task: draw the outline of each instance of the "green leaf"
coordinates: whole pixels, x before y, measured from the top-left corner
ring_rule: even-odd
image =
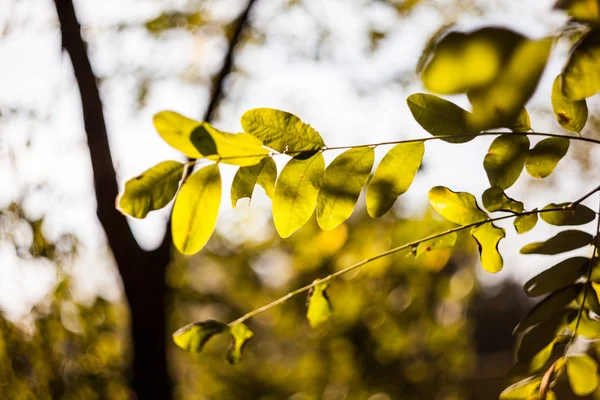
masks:
[[[316,328],[327,320],[330,316],[332,312],[332,309],[330,301],[326,292],[328,285],[327,283],[321,283],[312,288],[311,289],[308,294],[307,305],[307,318],[311,327]]]
[[[592,243],[593,237],[588,233],[577,230],[567,230],[561,232],[544,242],[533,242],[521,248],[520,253],[523,254],[535,254],[554,255],[580,248]]]
[[[545,298],[534,307],[522,320],[514,329],[513,334],[521,333],[525,331],[529,328],[547,320],[568,306],[579,294],[583,286],[581,284],[577,284],[559,290],[554,292]]]
[[[480,89],[474,89],[467,94],[473,107],[470,115],[469,124],[473,129],[478,130],[510,126],[516,121],[523,108],[535,90],[546,65],[550,52],[552,43],[550,38],[536,41],[526,40],[519,43],[512,54],[509,61],[503,66],[501,71],[493,82]]]
[[[267,146],[279,152],[284,153],[310,152],[319,150],[325,146],[321,136],[309,125],[301,121],[302,120],[290,113],[274,109],[264,108],[256,108],[245,112],[241,119],[241,123],[244,130],[259,139]]]
[[[520,175],[526,162],[529,149],[529,139],[525,136],[519,135],[505,134],[496,138],[492,143],[484,159],[483,164],[491,186],[497,186],[505,190],[514,184]]]
[[[275,227],[280,236],[284,238],[288,237],[307,222],[315,209],[318,193],[321,186],[324,172],[324,160],[321,152],[307,159],[292,158],[284,167],[276,183],[273,199],[273,216]]]
[[[176,112],[170,111],[163,111],[154,115],[153,122],[156,129],[159,134],[170,146],[179,151],[188,157],[193,158],[201,158],[205,156],[194,146],[191,140],[191,135],[194,130],[201,125],[201,122],[188,118]]]
[[[427,90],[442,94],[451,94],[464,93],[471,89],[484,86],[492,82],[501,72],[508,59],[515,48],[524,38],[520,35],[512,31],[500,28],[485,28],[467,33],[451,32],[443,36],[436,45],[429,60],[425,65],[422,75],[423,84]]]
[[[366,197],[366,204],[369,215],[374,218],[382,217],[393,205],[398,197],[408,190],[421,164],[424,153],[424,146],[423,142],[414,142],[412,143],[402,143],[395,146],[386,154],[377,168],[369,185]]]
[[[579,204],[575,206],[561,211],[555,211],[540,213],[540,218],[549,224],[558,226],[573,225],[584,225],[594,220],[596,215],[594,211],[583,205]],[[544,210],[556,208],[566,207],[571,203],[563,203],[559,204],[551,203],[542,209]]]
[[[256,165],[239,168],[233,180],[231,190],[231,197],[232,207],[236,207],[238,200],[246,197],[251,199],[256,184],[260,185],[265,191],[268,197],[272,199],[277,175],[277,170],[276,165],[272,158],[268,157],[263,159],[260,163]]]
[[[317,200],[317,220],[320,227],[325,230],[333,229],[349,218],[353,211],[360,194],[369,177],[374,161],[374,149],[370,147],[361,147],[348,150],[337,157],[333,161],[325,170],[323,184],[320,189]]]
[[[503,391],[500,395],[499,400],[526,400],[528,399],[537,392],[540,385],[542,379],[542,375],[538,375],[536,376],[530,377],[520,381],[510,386]]]
[[[487,220],[489,216],[477,206],[476,199],[472,194],[464,192],[454,192],[447,188],[442,186],[436,186],[431,189],[428,195],[430,203],[435,210],[443,217],[448,220],[459,225],[467,225]]]
[[[569,139],[552,137],[541,140],[529,152],[526,163],[527,173],[536,178],[545,178],[551,174],[559,162],[567,153],[570,143]]]
[[[232,365],[236,365],[241,361],[243,348],[248,341],[252,338],[254,334],[246,325],[242,323],[238,323],[230,328],[229,330],[232,337],[229,349],[226,355],[227,361]]]
[[[428,132],[434,136],[459,135],[464,135],[472,133],[467,125],[467,120],[468,112],[451,102],[433,95],[419,93],[411,95],[406,99],[411,112],[416,121]],[[474,136],[459,136],[456,138],[443,138],[442,140],[452,143],[464,143],[474,139]]]
[[[458,236],[456,232],[451,232],[451,233],[444,235],[440,237],[422,242],[416,247],[415,254],[417,257],[422,254],[430,251],[454,247]]]
[[[569,16],[575,20],[586,22],[600,22],[600,3],[596,0],[558,0],[553,7],[556,9],[566,10]]]
[[[262,146],[262,143],[255,137],[247,133],[242,133],[234,134],[220,131],[207,123],[203,123],[191,132],[191,140],[195,147],[209,159],[218,162],[235,165],[244,166],[256,165],[269,154],[269,150]]]
[[[549,293],[572,284],[582,277],[590,260],[584,257],[574,257],[563,261],[546,270],[529,280],[524,286],[524,290],[528,296],[534,297]]]
[[[490,222],[475,227],[470,231],[471,235],[476,241],[478,245],[482,266],[484,270],[491,273],[495,273],[501,270],[503,266],[503,260],[498,250],[498,245],[501,239],[505,237],[505,229],[497,227]]]
[[[206,321],[193,323],[185,326],[173,333],[172,337],[175,344],[182,349],[193,352],[200,352],[208,340],[215,335],[223,333],[229,330],[229,327],[225,324],[221,322],[213,320],[208,320]]]
[[[600,338],[600,322],[596,320],[589,317],[587,312],[583,312],[581,315],[581,319],[577,328],[577,334],[593,340]],[[571,316],[571,320],[568,326],[570,330],[575,331],[575,327],[577,326],[577,322],[578,310],[572,310],[574,311]]]
[[[520,111],[518,115],[516,120],[508,127],[510,129],[514,132],[518,132],[522,133],[531,131],[532,129],[529,115],[526,109],[523,107]]]
[[[573,393],[579,396],[586,396],[591,394],[595,391],[599,384],[598,377],[598,366],[595,360],[587,354],[581,354],[583,355],[572,356],[568,357],[566,361],[567,376]]]
[[[544,321],[524,333],[519,343],[517,354],[517,361],[525,361],[530,360],[543,350],[547,350],[548,346],[553,345],[556,335],[566,328],[566,311],[564,310]]]
[[[172,200],[176,193],[183,175],[185,169],[185,165],[179,162],[173,161],[165,161],[158,164],[126,182],[124,192],[120,197],[118,203],[118,209],[126,214],[136,218],[144,218],[150,211],[157,210],[164,207]]]
[[[582,37],[573,47],[566,64],[561,75],[561,86],[563,94],[570,100],[581,100],[592,96],[600,91],[600,30],[593,29]]]
[[[559,124],[564,128],[572,132],[580,133],[585,126],[588,116],[588,109],[585,99],[581,100],[571,101],[565,96],[563,94],[560,87],[560,75],[558,75],[553,83],[551,99],[552,107],[556,118]]]
[[[534,209],[532,214],[522,215],[516,217],[513,224],[518,234],[522,234],[527,232],[534,228],[538,220],[538,215],[534,212],[538,209]]]
[[[182,253],[188,255],[196,253],[202,249],[214,231],[218,214],[221,198],[221,178],[218,165],[214,164],[194,172],[183,184],[174,204],[172,216],[172,234],[175,247]]]
[[[487,211],[492,212],[502,211],[516,213],[520,213],[524,211],[523,203],[515,200],[507,196],[501,188],[497,186],[493,186],[485,191],[482,196],[482,202]]]

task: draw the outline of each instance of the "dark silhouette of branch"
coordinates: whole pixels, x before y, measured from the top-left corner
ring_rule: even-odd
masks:
[[[172,397],[172,386],[167,367],[167,341],[166,328],[166,304],[167,290],[165,282],[165,272],[170,260],[171,244],[170,225],[161,245],[154,251],[146,252],[139,247],[124,216],[116,211],[114,203],[119,190],[110,150],[102,103],[96,79],[91,66],[72,0],[54,0],[60,25],[62,46],[70,57],[80,94],[85,128],[93,171],[94,185],[97,202],[97,215],[104,230],[122,278],[125,294],[129,304],[131,316],[131,333],[133,352],[131,388],[137,399],[168,399]],[[248,23],[249,15],[256,0],[250,0],[246,8],[237,20],[237,24],[220,72],[215,78],[204,120],[209,122],[213,117],[223,93],[225,79],[233,68],[235,49]]]

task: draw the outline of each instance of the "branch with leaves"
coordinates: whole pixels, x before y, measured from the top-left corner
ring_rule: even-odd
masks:
[[[327,320],[332,311],[326,289],[333,279],[380,258],[408,249],[414,255],[455,246],[458,232],[469,229],[478,246],[482,267],[491,274],[501,270],[504,262],[497,248],[507,231],[493,223],[511,218],[518,235],[534,229],[539,219],[554,226],[581,226],[598,219],[598,228],[594,234],[569,228],[542,242],[529,243],[520,249],[521,254],[554,255],[589,246],[593,247],[592,257],[574,257],[560,262],[528,281],[523,289],[531,297],[547,295],[514,329],[521,337],[516,363],[526,378],[503,391],[501,399],[552,398],[555,383],[565,370],[575,393],[585,395],[597,389],[596,361],[587,354],[575,354],[573,345],[579,338],[600,339],[600,303],[598,296],[600,277],[595,271],[600,223],[599,214],[581,203],[600,190],[600,185],[574,201],[560,204],[551,203],[540,209],[525,210],[523,203],[505,194],[524,171],[538,180],[550,176],[568,151],[571,140],[600,144],[600,140],[580,135],[589,116],[585,98],[600,92],[600,32],[566,1],[558,5],[588,27],[574,46],[561,74],[554,79],[551,102],[558,124],[575,135],[534,132],[525,105],[535,91],[552,49],[553,38],[533,40],[507,29],[490,27],[468,32],[445,32],[433,38],[423,55],[419,68],[425,89],[443,95],[465,94],[473,108],[470,112],[434,94],[416,93],[406,100],[414,118],[431,137],[352,146],[328,147],[317,131],[294,115],[280,110],[260,108],[247,111],[240,120],[244,133],[222,132],[206,122],[193,120],[169,110],[156,114],[153,121],[159,136],[193,162],[165,161],[127,182],[117,204],[121,212],[142,219],[151,211],[162,208],[175,198],[172,214],[172,236],[175,247],[183,254],[194,254],[202,249],[214,231],[222,194],[220,163],[239,166],[231,187],[232,207],[243,197],[251,198],[256,185],[261,186],[272,200],[273,223],[280,237],[287,238],[308,222],[315,211],[318,224],[322,230],[334,229],[350,217],[365,186],[367,214],[376,219],[390,211],[399,196],[408,190],[421,165],[426,143],[434,139],[460,145],[481,136],[496,135],[482,163],[491,186],[481,196],[482,209],[474,195],[437,186],[428,191],[431,206],[456,227],[387,251],[322,278],[249,313],[228,324],[211,320],[189,324],[173,334],[175,343],[186,350],[199,351],[214,334],[230,333],[232,340],[227,359],[232,365],[240,361],[243,347],[254,333],[244,324],[250,318],[283,303],[294,296],[308,292],[308,322],[314,327]],[[391,146],[373,173],[375,147]],[[346,150],[325,167],[323,152],[332,150]],[[272,157],[283,154],[290,158],[279,174]],[[532,147],[529,138],[544,137]],[[188,176],[187,171],[198,164],[200,168]]]

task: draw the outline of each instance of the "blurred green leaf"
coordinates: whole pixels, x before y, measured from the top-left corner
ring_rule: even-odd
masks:
[[[578,21],[589,22],[600,22],[600,3],[596,0],[558,0],[555,4],[554,9],[561,9],[566,11],[570,17]]]
[[[200,13],[197,12],[193,13],[185,13],[176,11],[167,13],[165,12],[161,13],[158,17],[148,21],[145,24],[147,30],[154,34],[158,34],[171,29],[182,28],[190,30],[197,28],[202,25],[204,21]]]
[[[517,45],[508,62],[503,66],[496,79],[488,85],[478,89],[474,89],[469,92],[469,99],[473,107],[469,122],[473,130],[480,130],[510,126],[516,121],[523,108],[535,90],[546,65],[550,52],[552,43],[550,39],[537,40],[539,41],[525,40]]]
[[[264,108],[256,108],[245,112],[241,119],[242,126],[245,131],[261,140],[265,145],[279,152],[284,153],[309,152],[316,151],[324,147],[325,145],[320,135],[309,125],[305,123],[298,117],[290,113],[274,109]]]
[[[582,289],[583,285],[577,284],[559,290],[554,292],[545,298],[534,307],[522,320],[514,329],[513,334],[516,334],[524,332],[529,328],[547,320],[564,309],[578,296]]]
[[[227,361],[232,365],[236,365],[241,361],[243,348],[248,341],[254,336],[253,332],[243,323],[239,323],[229,328],[228,328],[232,337],[230,346],[226,356]]]
[[[284,238],[288,237],[307,222],[310,218],[315,208],[319,191],[322,184],[324,169],[324,159],[322,153],[318,153],[307,159],[292,158],[284,167],[276,183],[273,199],[273,216],[275,227],[280,236]]]
[[[492,82],[502,70],[508,58],[515,48],[524,38],[520,35],[512,31],[500,28],[484,28],[469,33],[453,32],[443,35],[435,47],[423,70],[422,76],[423,84],[427,90],[441,94],[449,94],[464,93],[471,89],[484,86]]]
[[[237,202],[242,198],[251,198],[256,184],[260,185],[264,189],[267,196],[272,199],[277,175],[277,170],[276,165],[272,158],[266,157],[258,164],[252,166],[240,167],[236,173],[233,180],[231,190],[231,197],[232,207],[236,207]]]
[[[573,101],[585,99],[592,96],[600,91],[600,30],[594,29],[585,35],[574,45],[561,75],[561,83],[562,93],[569,99]]]
[[[316,328],[327,320],[328,320],[332,312],[331,304],[328,296],[326,292],[328,285],[327,283],[321,283],[312,288],[308,293],[307,306],[307,318],[311,327]]]
[[[269,154],[269,150],[262,146],[262,143],[255,137],[247,133],[242,133],[234,134],[220,131],[207,123],[200,123],[202,124],[193,130],[191,136],[191,140],[194,146],[207,158],[214,161],[233,165],[246,166],[256,165]]]
[[[201,158],[205,156],[194,146],[191,140],[192,132],[201,125],[201,122],[188,118],[176,112],[170,111],[163,111],[154,115],[153,122],[156,129],[159,134],[170,146],[179,151],[188,157],[193,158]]]
[[[118,209],[126,214],[136,218],[144,218],[150,211],[157,210],[167,205],[174,197],[177,191],[185,169],[185,165],[176,161],[165,161],[158,164],[126,182],[124,190],[118,201]]]
[[[513,224],[518,234],[522,234],[527,232],[534,228],[537,223],[538,219],[537,213],[531,213],[533,214],[521,215],[516,217]],[[537,210],[532,210],[535,211]]]
[[[428,240],[420,243],[417,247],[415,251],[415,257],[430,251],[454,247],[458,236],[456,232],[452,232],[437,238]]]
[[[213,320],[208,320],[206,321],[193,323],[185,326],[173,333],[172,337],[175,344],[182,349],[193,352],[200,352],[208,340],[215,335],[229,331],[229,327],[225,324],[221,322]]]
[[[485,271],[492,273],[499,272],[503,266],[503,260],[498,250],[498,246],[501,239],[505,237],[505,229],[497,227],[490,222],[475,227],[470,231],[471,235],[476,241],[478,245],[482,266]]]
[[[485,191],[482,196],[482,202],[487,211],[492,212],[503,211],[515,213],[520,213],[524,211],[523,203],[515,200],[507,196],[501,187],[493,186]]]
[[[520,176],[526,161],[529,150],[529,139],[525,136],[519,135],[505,134],[496,138],[492,143],[484,159],[483,164],[491,186],[497,186],[505,190],[514,184]]]
[[[428,132],[434,136],[459,135],[464,135],[472,133],[468,127],[467,120],[468,112],[451,102],[430,94],[417,93],[411,95],[406,99],[411,112],[416,121]],[[468,137],[447,138],[441,139],[447,142],[454,143],[464,143],[474,139],[474,136]]]
[[[569,100],[562,92],[560,86],[561,78],[559,74],[554,81],[552,89],[551,101],[553,110],[558,123],[564,128],[572,132],[580,133],[585,126],[588,116],[588,109],[585,99],[573,101]]]
[[[591,244],[593,240],[593,236],[585,232],[577,230],[568,230],[557,233],[558,234],[544,242],[535,242],[525,245],[520,251],[521,254],[537,254],[554,255],[580,248],[585,246]]]
[[[581,396],[586,396],[593,393],[597,388],[599,383],[597,374],[598,366],[595,360],[587,354],[581,354],[583,355],[569,356],[566,360],[566,364],[567,374],[571,388],[576,395]]]
[[[438,186],[431,188],[428,195],[431,206],[442,216],[450,221],[459,225],[467,225],[487,220],[489,216],[477,206],[476,199],[472,194],[464,192],[454,192],[447,188],[442,186]]]
[[[584,205],[578,204],[573,207],[568,208],[562,211],[555,211],[540,213],[540,218],[549,224],[559,226],[572,225],[584,225],[594,220],[596,216],[595,212]],[[543,210],[557,208],[566,207],[571,203],[567,203],[558,204],[552,203],[544,207]]]
[[[320,227],[325,230],[332,230],[349,218],[353,211],[360,194],[369,177],[374,161],[374,149],[370,147],[360,147],[346,151],[334,159],[332,163],[326,168],[323,179],[323,184],[320,189],[317,200],[317,220]]]
[[[584,257],[574,257],[563,261],[544,271],[532,278],[524,285],[524,289],[527,295],[534,297],[549,293],[572,284],[582,277],[590,260]]]
[[[500,395],[499,400],[526,400],[528,399],[537,392],[540,385],[542,379],[542,375],[539,375],[531,377],[522,380],[510,386],[503,391]]]
[[[536,178],[544,178],[550,175],[556,167],[558,163],[567,153],[570,143],[569,139],[550,137],[542,140],[535,145],[529,152],[526,163],[527,172],[532,176]]]
[[[214,231],[221,199],[221,178],[218,165],[214,164],[205,167],[193,173],[183,184],[176,198],[172,214],[172,230],[173,242],[178,251],[187,255],[194,254],[202,249]]]
[[[391,149],[384,157],[377,168],[369,185],[366,197],[366,203],[368,214],[374,218],[381,217],[392,207],[398,197],[408,190],[421,164],[424,153],[424,146],[423,142],[414,142],[412,143],[404,143],[398,144]]]

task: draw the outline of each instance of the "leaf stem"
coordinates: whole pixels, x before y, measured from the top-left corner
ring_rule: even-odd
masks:
[[[391,249],[331,274],[323,278],[315,280],[310,284],[295,290],[274,301],[247,313],[228,324],[231,327],[243,322],[259,314],[285,302],[289,299],[297,295],[307,291],[320,284],[327,282],[376,260],[393,254],[412,247],[417,246],[421,243],[449,234],[484,224],[485,223],[494,222],[526,215],[557,211],[564,211],[563,207],[557,207],[540,210],[534,209],[535,210],[511,214],[495,218],[491,218],[466,225],[456,227],[397,247]]]

